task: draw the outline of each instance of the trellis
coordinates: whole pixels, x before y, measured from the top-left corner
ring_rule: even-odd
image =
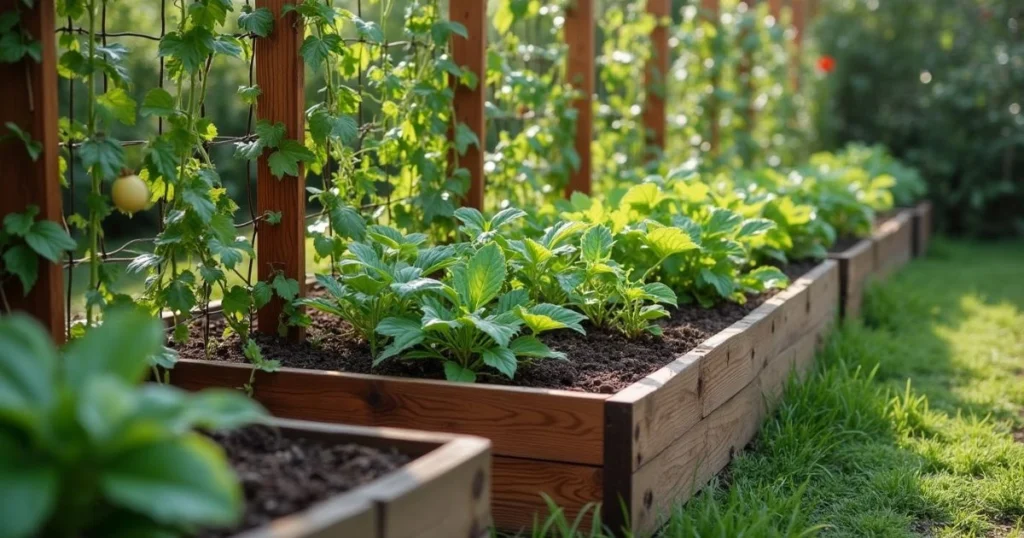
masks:
[[[3,164],[3,194],[0,198],[0,215],[23,211],[29,205],[39,206],[41,218],[62,222],[58,158],[58,110],[55,0],[38,0],[22,20],[22,27],[41,42],[42,62],[0,63],[0,118],[26,126],[44,148],[38,160],[33,160],[16,144],[0,144],[0,160]],[[287,0],[253,0],[256,7],[267,7],[277,20],[270,37],[254,39],[254,52],[249,65],[250,84],[257,83],[263,91],[254,111],[250,105],[246,134],[215,140],[215,144],[249,139],[255,117],[284,124],[289,138],[302,140],[304,132],[304,67],[299,52],[304,33],[296,13],[281,14]],[[266,151],[257,161],[255,186],[256,206],[251,203],[252,178],[247,163],[246,186],[250,193],[249,220],[259,238],[256,259],[250,261],[250,279],[254,263],[258,279],[265,282],[278,273],[299,282],[304,294],[306,210],[305,173],[272,181]],[[574,105],[578,115],[575,145],[581,165],[570,178],[566,194],[591,192],[593,123],[593,97],[595,90],[595,16],[599,0],[575,0],[566,13],[565,38],[568,46],[567,77],[580,93]],[[664,151],[666,132],[664,77],[669,68],[669,44],[667,22],[672,14],[673,0],[648,0],[646,9],[660,21],[651,36],[652,58],[646,70],[647,98],[642,115],[649,145]],[[9,309],[25,311],[43,321],[57,341],[64,341],[71,318],[70,294],[65,296],[61,265],[42,260],[39,281],[24,298],[13,283],[4,283]],[[451,48],[455,63],[483,79],[486,68],[487,5],[484,0],[449,0],[449,19],[465,26],[469,38],[453,37]],[[481,141],[485,140],[485,85],[470,88],[453,83],[455,120],[467,125]],[[470,172],[470,188],[462,204],[482,208],[486,184],[483,147],[470,147],[458,163]],[[750,0],[768,3],[771,14],[779,18],[785,3],[792,10],[798,51],[808,19],[816,13],[818,0]],[[284,303],[277,297],[258,311],[258,328],[264,332],[275,332]],[[713,124],[712,151],[718,146],[718,110],[712,108],[705,119]],[[260,215],[279,212],[282,217],[278,225],[259,227]],[[718,12],[719,0],[699,0],[711,18]],[[161,37],[122,32],[115,36],[156,40]],[[11,9],[23,0],[0,0],[0,11]],[[793,66],[793,87],[799,86],[799,69]],[[57,31],[77,32],[70,21]],[[301,330],[292,329],[291,338],[302,339]],[[76,261],[70,256],[67,265],[69,276]],[[116,35],[107,33],[104,23],[101,39]],[[166,31],[166,20],[161,21],[162,32]],[[159,65],[163,84],[163,60]]]

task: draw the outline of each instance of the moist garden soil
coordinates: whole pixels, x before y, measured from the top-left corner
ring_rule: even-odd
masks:
[[[724,301],[709,310],[696,305],[683,305],[672,311],[672,316],[660,322],[664,335],[660,338],[647,335],[630,340],[616,331],[600,329],[584,324],[586,336],[567,329],[541,334],[541,339],[554,350],[565,353],[568,360],[540,360],[528,365],[521,364],[514,381],[488,372],[478,377],[478,382],[610,394],[620,390],[656,371],[744,317],[777,293],[771,292],[749,297],[744,305]],[[334,316],[311,310],[312,324],[306,331],[306,342],[296,343],[271,335],[256,335],[265,358],[278,360],[286,367],[433,379],[445,379],[440,361],[389,359],[371,370],[372,358],[367,344],[354,336],[351,326]],[[193,323],[189,342],[178,350],[182,359],[217,360],[246,363],[239,338],[235,334],[221,340],[225,325],[222,319],[210,319],[211,349],[208,357],[203,348],[204,320]],[[782,269],[792,281],[814,268],[820,262],[799,262]],[[313,287],[309,293],[314,296],[323,291]]]
[[[332,444],[295,437],[282,437],[278,431],[268,427],[256,426],[228,433],[215,433],[210,435],[223,449],[243,488],[245,507],[242,523],[234,529],[203,531],[195,538],[223,538],[271,523],[276,519],[304,510],[317,503],[373,481],[407,464],[411,458],[393,450],[386,451],[354,444]]]

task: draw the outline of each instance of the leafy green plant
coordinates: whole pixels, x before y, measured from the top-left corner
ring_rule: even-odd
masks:
[[[376,360],[376,364],[394,355],[409,359],[428,359],[442,361],[447,379],[454,381],[472,382],[485,367],[493,368],[509,379],[513,378],[520,365],[538,359],[565,359],[564,355],[553,351],[536,337],[543,332],[567,328],[583,333],[580,323],[585,317],[563,307],[547,303],[533,304],[524,289],[513,289],[502,294],[508,272],[505,256],[499,246],[492,242],[478,249],[471,256],[451,267],[440,294],[423,294],[419,296],[420,319],[395,317],[385,319],[377,326],[377,332],[393,339]],[[519,335],[525,325],[529,334]]]
[[[0,509],[4,537],[63,536],[187,536],[201,527],[228,527],[239,521],[243,495],[217,444],[193,429],[227,429],[265,420],[264,410],[237,391],[213,390],[192,394],[164,385],[138,385],[147,370],[147,358],[159,351],[164,335],[161,323],[135,311],[110,310],[104,321],[59,353],[40,324],[17,314],[0,319],[0,434],[0,482],[2,486]]]
[[[24,213],[9,213],[4,216],[2,228],[0,228],[0,259],[4,260],[0,272],[0,282],[10,276],[17,277],[26,296],[38,280],[40,257],[53,263],[59,262],[64,252],[75,250],[76,243],[61,226],[54,222],[45,219],[35,220],[40,208],[32,204]],[[0,290],[4,311],[10,312],[4,292]]]
[[[383,319],[395,317],[408,317],[413,311],[417,295],[427,292],[442,290],[443,284],[431,276],[456,263],[455,251],[451,246],[422,247],[428,238],[423,234],[404,234],[390,227],[374,225],[367,228],[365,241],[349,243],[346,253],[337,264],[340,274],[337,279],[326,275],[317,275],[317,280],[327,292],[325,297],[301,299],[298,303],[341,318],[350,324],[369,345],[373,356],[377,356],[383,338],[376,330]]]

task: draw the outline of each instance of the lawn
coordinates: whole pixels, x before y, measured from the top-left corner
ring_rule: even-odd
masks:
[[[1024,242],[977,244],[946,242],[936,244],[929,258],[916,261],[890,281],[871,290],[862,322],[849,323],[835,332],[826,349],[819,355],[817,369],[805,383],[791,385],[783,402],[751,447],[735,460],[724,475],[675,513],[662,535],[666,537],[799,536],[858,537],[961,536],[1024,537],[1024,289]],[[564,530],[542,536],[584,536]]]

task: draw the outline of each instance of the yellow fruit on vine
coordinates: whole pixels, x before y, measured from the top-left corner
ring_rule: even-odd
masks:
[[[150,195],[148,187],[138,175],[133,174],[129,174],[116,179],[113,184],[112,191],[113,204],[121,211],[128,214],[133,214],[146,208],[150,199]]]

